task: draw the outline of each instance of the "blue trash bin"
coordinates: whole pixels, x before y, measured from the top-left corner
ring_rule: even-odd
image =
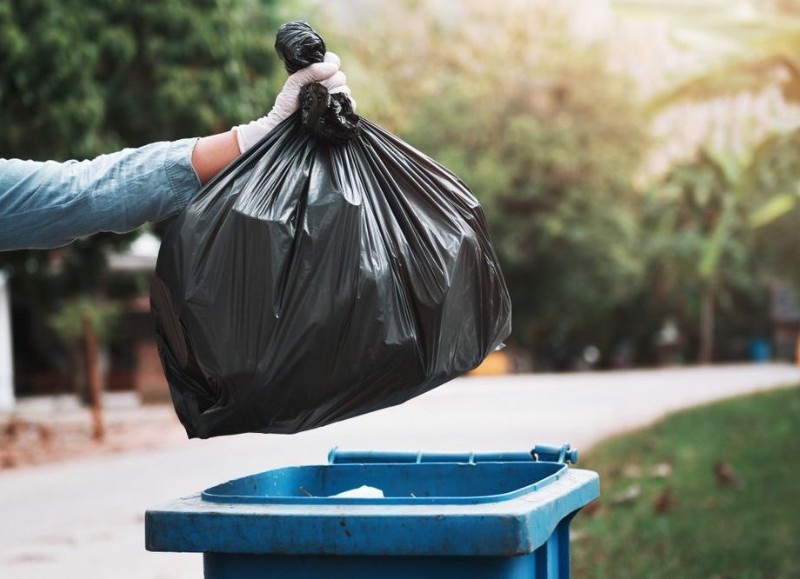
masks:
[[[580,509],[599,496],[599,478],[596,473],[567,467],[578,456],[566,445],[559,447],[536,446],[532,452],[494,453],[422,453],[331,451],[329,464],[280,468],[237,479],[148,511],[145,520],[146,544],[148,551],[203,552],[205,577],[210,578],[407,578],[569,578],[569,524]],[[364,487],[381,490],[383,496],[348,496],[347,491]]]

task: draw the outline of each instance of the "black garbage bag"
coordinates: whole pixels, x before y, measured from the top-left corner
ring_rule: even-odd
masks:
[[[456,176],[406,143],[352,112],[347,97],[328,94],[320,84],[303,88],[300,109],[201,190],[168,231],[161,248],[151,294],[160,354],[177,414],[191,438],[248,432],[294,433],[401,403],[475,367],[510,334],[510,301],[479,203]],[[286,59],[286,41],[312,29],[295,23],[279,32],[278,48]]]

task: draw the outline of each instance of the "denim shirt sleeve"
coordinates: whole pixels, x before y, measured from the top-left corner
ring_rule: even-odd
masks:
[[[140,148],[124,150],[85,161],[45,162],[0,159],[0,251],[28,248],[46,249],[65,245],[77,238],[104,231],[128,232],[146,223],[162,220],[180,211],[200,188],[200,181],[191,163],[191,154],[197,139],[185,139],[180,141],[153,143]]]

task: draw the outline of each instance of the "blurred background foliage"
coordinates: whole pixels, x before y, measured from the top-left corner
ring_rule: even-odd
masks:
[[[515,305],[513,344],[529,355],[535,369],[581,368],[587,347],[599,349],[601,366],[746,359],[750,341],[771,336],[770,295],[775,281],[797,283],[792,260],[797,227],[797,129],[790,125],[752,131],[750,118],[733,119],[743,137],[729,146],[715,144],[712,134],[683,146],[662,171],[648,171],[647,160],[665,147],[653,129],[654,118],[682,107],[732,103],[743,93],[756,96],[774,85],[788,104],[796,101],[799,2],[662,2],[651,0],[611,2],[616,14],[670,25],[674,49],[714,56],[707,65],[675,71],[649,96],[613,58],[615,22],[602,35],[576,32],[575,12],[590,11],[590,3],[504,2],[492,5],[468,0],[460,3],[403,1],[369,16],[369,26],[346,25],[334,45],[346,47],[349,76],[364,111],[453,170],[473,189],[485,207]],[[647,39],[623,48],[647,53]],[[665,325],[674,336],[664,343]]]
[[[745,359],[749,341],[772,336],[771,300],[776,283],[795,292],[800,282],[794,263],[800,236],[798,198],[800,134],[789,118],[774,118],[754,130],[748,118],[731,117],[740,137],[733,146],[707,135],[668,154],[657,121],[711,104],[724,107],[744,94],[755,98],[772,88],[788,108],[800,102],[800,0],[661,2],[654,0],[563,3],[399,0],[389,3],[366,0],[313,1],[247,0],[102,0],[88,4],[70,0],[3,0],[0,4],[0,122],[0,155],[41,159],[83,158],[149,142],[217,132],[265,113],[284,76],[272,48],[277,24],[288,19],[307,18],[341,56],[361,112],[444,164],[465,181],[483,203],[514,301],[514,332],[510,343],[523,369],[548,370]],[[0,255],[0,265],[12,274],[15,310],[47,317],[64,298],[103,291],[114,296],[146,292],[142,281],[117,281],[107,268],[107,254],[128,244],[132,236],[99,235],[53,252],[14,252]],[[657,90],[646,91],[620,62],[616,19],[667,26],[677,51],[701,54],[702,65],[661,74]],[[576,32],[576,12],[594,10],[605,5],[605,34]],[[630,59],[646,58],[647,43],[626,49]]]
[[[224,131],[233,124],[262,114],[265,104],[275,94],[270,76],[275,68],[271,37],[262,31],[275,29],[278,24],[268,1],[224,0],[200,0],[189,3],[179,0],[100,0],[88,4],[75,0],[5,0],[0,3],[0,121],[5,129],[0,134],[0,156],[44,160],[84,158],[153,142]],[[80,242],[59,252],[64,269],[58,276],[58,294],[91,291],[105,272],[104,248],[129,242],[130,236],[102,236]],[[52,260],[48,252],[19,252],[0,258],[19,284],[26,283],[24,295],[38,296]]]
[[[0,5],[0,119],[0,156],[44,160],[82,159],[152,142],[221,132],[236,123],[259,116],[276,93],[271,75],[277,68],[270,32],[280,25],[271,0],[238,0],[100,0],[88,3],[77,0],[1,0]],[[0,264],[11,276],[15,321],[15,334],[19,342],[42,341],[32,336],[43,332],[51,313],[61,309],[59,301],[82,295],[100,295],[137,285],[135,281],[114,279],[107,266],[108,252],[124,249],[138,233],[126,235],[101,234],[55,251],[22,251],[0,254]],[[31,354],[17,361],[21,372],[30,365],[47,364]]]

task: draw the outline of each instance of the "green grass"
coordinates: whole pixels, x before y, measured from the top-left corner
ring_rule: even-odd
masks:
[[[696,578],[711,579],[800,578],[800,386],[726,401],[671,415],[654,426],[606,441],[582,456],[579,467],[597,471],[601,475],[602,494],[600,500],[579,514],[573,523],[572,567],[575,578]],[[722,460],[741,483],[737,486],[718,485],[713,464]],[[637,498],[625,502],[618,499],[635,485],[641,490]],[[666,477],[653,476],[658,464],[669,464],[672,472]],[[671,497],[661,503],[661,514],[656,507],[659,497]]]

